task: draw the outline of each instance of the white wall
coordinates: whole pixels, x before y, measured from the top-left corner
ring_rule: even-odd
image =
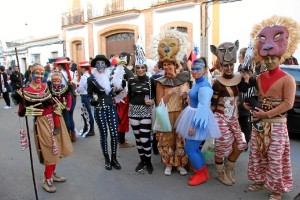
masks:
[[[66,31],[66,55],[64,56],[69,57],[71,57],[71,48],[70,50],[71,45],[70,41],[77,37],[83,37],[84,39],[84,47],[85,47],[84,51],[86,52],[85,55],[85,60],[89,61],[89,56],[88,51],[89,53],[88,33],[87,34],[88,30],[87,26],[80,26],[80,27],[69,30]]]

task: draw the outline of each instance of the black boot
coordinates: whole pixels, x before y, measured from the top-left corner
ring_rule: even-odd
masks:
[[[94,128],[91,128],[87,135],[86,136],[86,137],[90,136],[94,136],[95,135]]]
[[[105,169],[107,170],[111,170],[112,168],[112,166],[108,155],[106,156],[105,157]]]
[[[145,165],[147,170],[149,174],[152,174],[154,170],[153,166],[151,162],[151,157],[146,157],[145,155]]]
[[[86,119],[83,114],[81,114],[82,120],[83,118],[84,126],[83,130],[81,134],[82,137],[86,137],[87,127],[87,123]]]
[[[140,161],[135,169],[136,172],[142,171],[143,169],[146,165],[144,156],[142,156],[144,155],[140,156],[141,162]]]
[[[112,155],[111,162],[111,166],[118,170],[122,169],[121,168],[121,166],[118,162],[116,158],[116,155]]]

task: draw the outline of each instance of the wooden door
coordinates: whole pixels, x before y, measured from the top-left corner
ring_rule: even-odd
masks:
[[[134,37],[134,33],[130,32],[123,32],[121,33],[113,34],[107,37],[106,38],[106,55],[109,60],[110,55],[118,55],[123,52],[127,52],[127,53],[131,54],[131,59],[129,64],[127,65],[132,65],[132,61],[134,61],[134,51],[133,46],[135,43]]]

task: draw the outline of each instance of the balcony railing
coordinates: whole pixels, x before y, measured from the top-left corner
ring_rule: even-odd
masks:
[[[136,5],[133,3],[127,0],[120,0],[118,1],[114,1],[113,3],[109,4],[102,5],[98,3],[92,3],[90,2],[87,9],[88,17],[88,19],[91,19],[99,17],[105,16],[122,12],[136,9]]]
[[[169,3],[182,1],[184,0],[152,0],[152,6],[153,6]]]
[[[62,26],[72,25],[84,22],[84,13],[83,9],[74,9],[76,10],[72,10],[63,14],[62,15]]]

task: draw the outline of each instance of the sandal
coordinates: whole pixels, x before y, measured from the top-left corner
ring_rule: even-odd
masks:
[[[252,192],[254,192],[260,190],[264,188],[264,184],[255,183],[250,185],[249,184],[248,190]]]
[[[269,200],[281,200],[282,198],[282,193],[273,192],[270,196]]]

